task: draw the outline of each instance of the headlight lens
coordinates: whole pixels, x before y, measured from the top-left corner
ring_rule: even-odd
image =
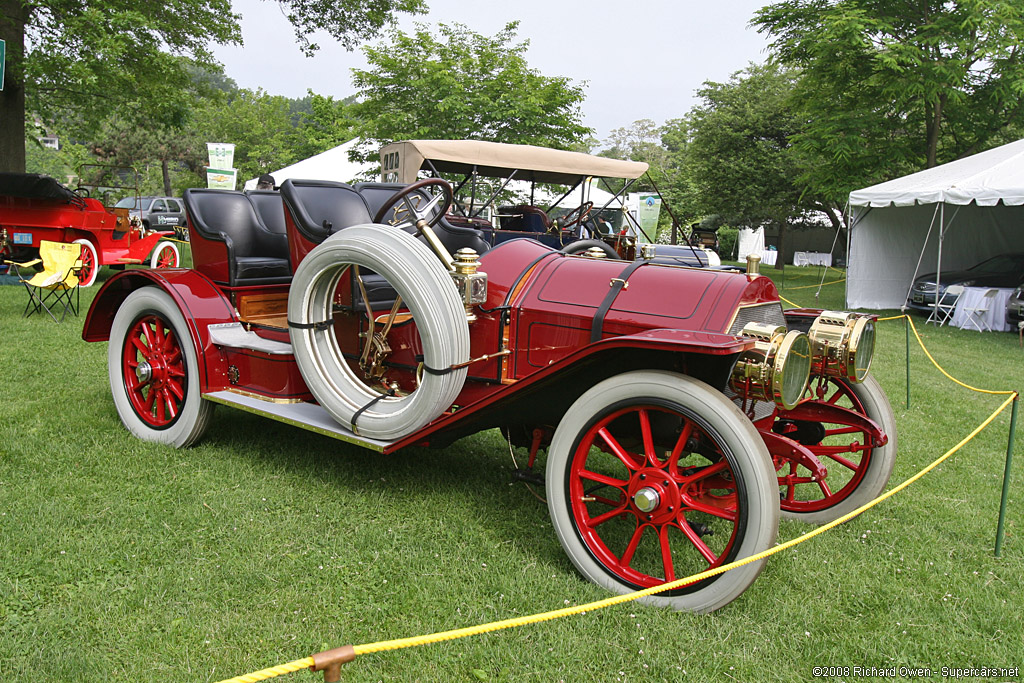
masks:
[[[839,377],[855,382],[862,382],[868,374],[874,350],[875,332],[873,320],[869,317],[847,312],[824,311],[813,323],[809,332],[811,351],[813,357],[812,370],[817,375]]]
[[[740,334],[755,340],[755,347],[741,356],[734,369],[730,384],[733,389],[747,398],[774,402],[783,409],[791,409],[800,401],[806,389],[812,362],[811,345],[807,335],[796,330],[787,332],[785,327],[759,323],[749,323]]]

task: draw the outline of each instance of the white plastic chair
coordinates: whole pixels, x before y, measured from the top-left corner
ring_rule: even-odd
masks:
[[[927,319],[926,323],[930,322],[941,326],[947,323],[952,317],[955,310],[957,301],[965,289],[963,285],[950,285],[945,290],[939,299],[937,305]]]
[[[968,315],[964,327],[972,326],[979,331],[993,331],[988,323],[986,316],[992,304],[992,300],[998,295],[998,289],[988,289],[975,307],[965,307],[964,312]]]

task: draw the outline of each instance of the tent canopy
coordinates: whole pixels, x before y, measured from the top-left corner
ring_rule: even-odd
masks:
[[[902,307],[915,277],[929,273],[966,269],[994,255],[1024,251],[1024,139],[997,148],[887,182],[850,193],[849,269],[847,276],[847,305],[852,308],[886,309]]]
[[[979,206],[994,206],[999,203],[1016,206],[1024,204],[1024,139],[1012,143],[906,176],[849,193],[849,202],[852,206],[861,207],[911,206],[918,204],[942,203],[965,206],[973,202]]]
[[[365,164],[350,162],[348,156],[349,152],[358,142],[358,138],[349,141],[331,149],[288,166],[271,172],[277,185],[290,178],[301,179],[326,180],[341,182],[350,182],[374,167],[374,163]],[[245,182],[244,189],[249,190],[255,190],[258,178],[254,178]]]

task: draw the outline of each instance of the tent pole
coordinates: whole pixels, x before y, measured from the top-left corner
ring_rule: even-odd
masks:
[[[938,308],[941,288],[941,270],[942,250],[945,230],[944,213],[944,201],[939,205],[940,213],[940,218],[939,222],[940,226],[939,234],[937,263],[936,274],[936,286],[934,298],[933,315],[936,322],[939,320]]]
[[[907,292],[906,301],[910,301],[910,297],[913,287],[913,283],[919,272],[921,263],[923,259],[923,255],[927,245],[932,229],[933,229],[936,215],[939,209],[939,205],[937,204],[927,232],[925,240],[922,246],[918,261]],[[906,312],[907,306],[905,302],[901,309],[902,312]]]

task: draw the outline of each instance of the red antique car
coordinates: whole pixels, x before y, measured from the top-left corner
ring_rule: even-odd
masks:
[[[114,404],[124,425],[140,438],[184,448],[200,438],[221,403],[387,454],[411,446],[440,448],[480,430],[498,428],[512,443],[530,449],[529,466],[546,451],[546,472],[521,474],[545,481],[550,516],[565,551],[583,576],[617,593],[653,586],[763,551],[774,544],[780,514],[817,523],[835,518],[880,493],[889,478],[896,450],[893,416],[884,392],[868,373],[874,342],[873,318],[849,313],[783,309],[773,282],[756,272],[738,273],[606,258],[599,247],[573,256],[527,238],[485,244],[470,230],[453,232],[445,219],[453,188],[441,178],[427,178],[393,191],[393,185],[287,180],[277,192],[246,193],[199,189],[185,192],[195,269],[130,270],[112,277],[96,296],[83,330],[84,340],[109,341],[109,377]],[[685,610],[712,611],[738,597],[762,570],[760,561],[646,600]]]
[[[81,244],[83,267],[79,279],[81,286],[92,286],[101,266],[124,267],[129,264],[149,264],[152,268],[177,267],[180,262],[178,249],[174,243],[165,239],[174,237],[174,231],[146,231],[141,224],[130,220],[128,210],[108,207],[98,198],[88,197],[88,189],[71,190],[50,177],[36,174],[0,173],[0,259],[27,261],[37,257],[40,240]]]

